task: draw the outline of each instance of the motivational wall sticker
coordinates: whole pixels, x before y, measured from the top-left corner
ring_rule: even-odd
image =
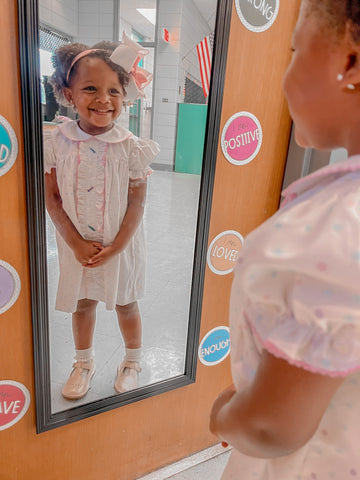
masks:
[[[212,241],[208,249],[207,256],[207,262],[210,269],[216,274],[221,275],[225,275],[233,271],[235,263],[239,256],[244,240],[241,234],[232,230],[225,231],[216,236]]]
[[[20,383],[9,380],[0,381],[0,431],[9,428],[19,421],[25,414],[30,404],[30,394],[27,388]]]
[[[203,339],[200,344],[198,353],[199,359],[204,365],[211,366],[216,365],[223,361],[230,353],[230,339],[229,328],[224,326],[220,326],[213,329],[207,333]]]
[[[9,264],[2,260],[0,260],[0,314],[4,313],[7,310],[15,303],[19,295],[21,289],[21,285],[19,276],[15,269]]]
[[[277,17],[279,9],[279,0],[235,0],[236,11],[241,21],[246,28],[254,32],[262,32],[270,28],[275,21]]]
[[[13,129],[9,123],[4,117],[0,115],[0,176],[1,176],[8,172],[14,163],[17,157],[18,151],[18,144],[17,139],[15,133]]]
[[[233,115],[226,123],[223,129],[221,139],[221,145],[224,156],[229,162],[235,165],[243,165],[252,161],[256,156],[261,148],[262,140],[262,129],[259,120],[252,114],[248,112],[240,112]]]

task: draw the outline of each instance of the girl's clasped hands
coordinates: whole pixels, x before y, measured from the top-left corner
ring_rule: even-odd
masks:
[[[97,242],[86,240],[81,240],[79,243],[79,248],[74,249],[74,254],[76,258],[81,264],[83,266],[89,268],[95,268],[106,263],[108,261],[120,252],[116,251],[112,245],[106,246],[106,247],[99,242]]]

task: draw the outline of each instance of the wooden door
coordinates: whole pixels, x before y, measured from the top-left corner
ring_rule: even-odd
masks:
[[[219,392],[231,382],[229,359],[210,367],[199,362],[196,383],[40,434],[36,434],[33,361],[27,236],[24,158],[22,146],[21,110],[17,31],[17,0],[2,0],[2,12],[0,20],[0,44],[2,64],[2,86],[0,90],[0,113],[11,123],[19,142],[19,153],[13,168],[0,178],[0,258],[13,266],[21,278],[21,292],[15,304],[0,316],[0,378],[25,384],[30,393],[31,403],[24,417],[12,426],[0,431],[0,478],[6,480],[68,479],[89,480],[131,480],[218,442],[208,431],[209,414],[213,401]],[[221,130],[232,116],[239,112],[249,112],[259,120],[263,134],[261,147],[256,157],[247,164],[233,165],[226,159],[219,142],[213,195],[208,246],[219,233],[233,230],[244,236],[275,211],[278,206],[291,124],[281,87],[282,77],[290,58],[290,39],[300,2],[296,0],[281,1],[277,18],[269,29],[260,33],[252,32],[243,25],[235,8],[232,15],[223,107],[221,115]],[[200,340],[213,328],[227,324],[229,290],[231,283],[231,274],[219,275],[206,268]]]

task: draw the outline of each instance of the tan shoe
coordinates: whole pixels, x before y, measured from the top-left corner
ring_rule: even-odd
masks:
[[[138,377],[141,370],[138,362],[132,362],[124,360],[119,366],[117,370],[117,377],[114,386],[115,390],[119,393],[121,393],[135,389],[138,387]]]
[[[90,381],[93,376],[95,372],[95,367],[94,360],[87,361],[76,361],[73,365],[73,369],[70,375],[68,380],[63,388],[62,393],[64,398],[73,400],[82,398],[88,392],[89,388]]]

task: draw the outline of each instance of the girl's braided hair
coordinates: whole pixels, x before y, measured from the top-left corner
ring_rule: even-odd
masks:
[[[118,45],[116,42],[103,41],[98,43],[92,47],[79,43],[66,44],[58,48],[55,52],[52,58],[53,66],[55,70],[50,79],[50,81],[53,87],[55,96],[58,102],[63,105],[69,106],[69,104],[65,97],[63,92],[65,87],[69,87],[78,67],[78,62],[75,63],[71,69],[68,81],[67,80],[67,74],[73,60],[77,55],[86,50],[93,49],[97,49],[97,51],[90,53],[86,56],[91,57],[100,58],[109,65],[111,69],[117,73],[119,81],[125,92],[125,88],[129,82],[129,74],[120,66],[112,62],[109,57]]]

